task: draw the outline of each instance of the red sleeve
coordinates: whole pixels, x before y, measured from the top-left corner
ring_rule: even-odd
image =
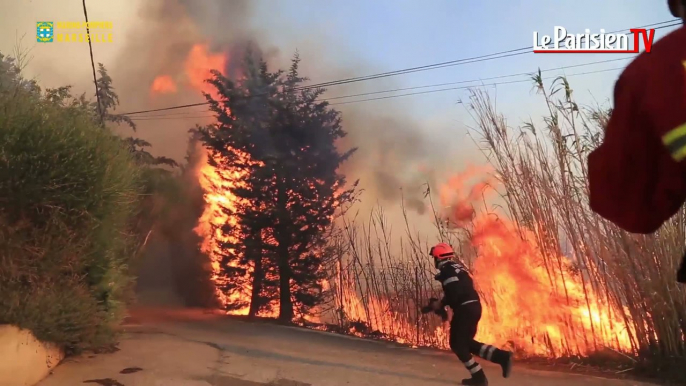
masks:
[[[668,73],[665,68],[652,67],[648,72],[625,72],[616,85],[614,99],[615,106],[601,146],[590,154],[588,160],[590,205],[592,210],[626,230],[635,233],[653,233],[680,208],[686,198],[686,168],[671,157],[667,147],[663,142],[663,135],[679,127],[679,122],[686,123],[685,73],[682,66],[676,74],[673,65]],[[686,129],[684,129],[684,145],[686,148]]]

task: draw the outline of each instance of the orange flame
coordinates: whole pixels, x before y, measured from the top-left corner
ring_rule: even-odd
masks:
[[[571,261],[566,256],[551,256],[556,265],[552,270],[546,267],[551,254],[539,245],[533,232],[540,229],[523,229],[507,219],[476,212],[475,207],[484,199],[483,192],[492,182],[481,177],[491,168],[472,168],[452,178],[440,191],[441,204],[446,208],[446,216],[454,226],[470,227],[472,237],[468,240],[477,252],[473,274],[483,298],[484,311],[477,339],[497,345],[513,344],[516,348],[529,355],[561,356],[571,352],[587,353],[604,345],[621,351],[630,351],[630,331],[618,312],[590,288],[585,288],[581,277],[576,273]],[[198,172],[198,179],[205,192],[205,208],[195,230],[203,239],[202,250],[210,256],[214,273],[213,279],[219,288],[225,279],[220,275],[221,243],[235,241],[234,236],[223,234],[218,228],[225,224],[237,225],[236,219],[226,214],[224,208],[235,209],[239,203],[238,198],[229,190],[243,177],[237,171],[219,171],[207,162],[208,153],[203,153],[205,157]],[[392,300],[357,296],[354,284],[345,279],[336,284],[341,290],[341,305],[350,320],[364,320],[376,329],[400,342],[415,342],[412,318],[416,311],[406,312],[395,309]],[[190,86],[197,90],[207,92],[216,99],[216,90],[204,81],[211,76],[210,69],[224,70],[229,59],[224,55],[209,53],[207,44],[196,44],[189,53],[184,67]],[[249,305],[251,268],[249,268],[243,288],[230,294],[216,292],[225,305],[244,299]],[[438,325],[431,340],[441,347],[447,348],[447,329]],[[246,315],[249,310],[247,306],[230,313]],[[468,181],[476,177],[482,178],[476,184],[468,185]],[[277,316],[278,306],[267,316]]]
[[[151,89],[151,94],[161,94],[174,93],[178,90],[176,84],[170,75],[160,75],[155,78],[152,84]]]
[[[230,189],[239,185],[244,172],[223,170],[214,167],[208,161],[209,154],[203,150],[203,158],[198,174],[199,182],[205,193],[204,199],[206,204],[195,231],[203,239],[201,250],[210,257],[213,271],[212,279],[216,286],[217,295],[223,305],[244,303],[245,306],[229,311],[230,314],[239,315],[249,315],[252,287],[251,280],[254,267],[249,265],[246,273],[243,277],[231,279],[240,281],[242,285],[237,289],[227,294],[219,290],[228,279],[222,275],[221,264],[221,256],[226,253],[235,253],[235,250],[223,251],[223,243],[235,243],[239,241],[234,234],[222,232],[221,227],[227,224],[233,227],[239,226],[237,218],[227,214],[226,210],[231,212],[236,210],[241,201]],[[272,307],[270,312],[259,311],[259,316],[268,317],[276,317],[279,311],[278,305]],[[232,259],[229,264],[234,267],[238,267],[238,263]],[[248,156],[244,155],[247,163]]]
[[[205,81],[212,78],[211,70],[217,70],[223,74],[228,60],[227,55],[223,53],[213,54],[209,52],[207,44],[195,44],[190,51],[185,62],[185,70],[190,86],[195,89],[210,94],[215,100],[219,99],[215,87]]]
[[[207,83],[206,80],[212,78],[211,70],[216,70],[225,75],[225,69],[228,62],[228,56],[224,53],[211,53],[207,44],[198,43],[193,45],[187,55],[184,65],[184,73],[186,82],[186,86],[198,91],[209,93],[216,101],[218,95],[213,85]],[[162,94],[176,93],[178,90],[177,84],[171,75],[159,75],[154,79],[150,89],[151,95]]]
[[[237,243],[237,235],[229,233],[224,233],[220,228],[225,225],[232,227],[239,226],[237,219],[227,214],[227,210],[231,212],[236,210],[240,200],[231,190],[239,184],[243,176],[243,172],[216,168],[208,162],[210,155],[207,151],[202,150],[203,157],[198,172],[198,180],[205,193],[205,207],[195,231],[203,239],[201,250],[210,257],[213,274],[212,279],[216,286],[217,295],[223,305],[245,303],[245,306],[230,311],[231,315],[248,315],[252,288],[251,281],[253,267],[248,265],[245,277],[239,278],[232,278],[232,280],[240,280],[242,284],[237,290],[225,293],[219,289],[229,280],[222,274],[221,265],[223,243]],[[206,44],[195,44],[189,52],[185,62],[185,72],[190,86],[194,89],[211,95],[216,101],[220,98],[214,86],[204,81],[212,77],[211,71],[216,70],[223,74],[228,61],[228,56],[222,53],[210,53]],[[267,315],[261,312],[260,316],[275,316],[279,313],[277,308]],[[237,261],[230,261],[230,265],[237,267]],[[245,163],[249,162],[249,156],[244,154]],[[229,249],[229,253],[237,252]]]
[[[491,172],[491,167],[468,168],[464,173],[454,176],[440,191],[441,202],[445,209],[444,218],[454,227],[469,228],[467,241],[476,253],[473,276],[482,296],[483,313],[476,339],[489,344],[512,348],[520,355],[528,356],[537,355],[552,357],[588,353],[608,347],[617,351],[632,352],[631,337],[634,331],[630,322],[625,322],[618,309],[586,285],[575,269],[571,260],[553,253],[551,266],[551,253],[540,246],[533,232],[492,213],[478,213],[475,208],[484,200],[490,186],[496,186],[492,177],[484,178],[484,173]],[[371,330],[380,332],[386,337],[402,343],[430,345],[448,349],[448,326],[439,323],[437,318],[417,319],[417,310],[421,305],[414,304],[414,295],[398,294],[399,300],[375,297],[365,290],[339,265],[333,284],[335,292],[336,308],[350,325],[349,333],[367,338]],[[353,321],[364,321],[367,325],[368,331],[359,331]],[[381,296],[397,296],[392,293]]]
[[[230,189],[241,175],[236,172],[232,173],[219,170],[209,164],[207,151],[202,150],[203,159],[199,162],[201,166],[198,172],[198,179],[204,192],[205,207],[195,231],[202,239],[201,251],[210,257],[213,274],[212,280],[217,287],[216,293],[223,305],[235,302],[248,294],[235,293],[227,295],[218,289],[224,282],[220,267],[221,261],[222,243],[235,242],[235,238],[223,233],[220,228],[226,224],[237,226],[237,219],[226,214],[224,209],[235,210],[238,200]],[[236,314],[247,315],[248,307],[235,311]]]
[[[586,354],[605,347],[628,352],[631,348],[630,336],[626,324],[613,305],[609,304],[587,284],[585,288],[582,279],[573,267],[570,259],[564,256],[558,256],[559,251],[547,251],[539,245],[533,232],[494,214],[476,214],[473,208],[475,203],[489,184],[484,181],[478,182],[464,195],[466,181],[471,177],[468,173],[454,178],[443,189],[442,204],[449,207],[445,216],[453,223],[464,227],[467,212],[472,220],[471,243],[477,252],[473,275],[483,297],[484,311],[476,339],[497,344],[509,343],[530,355],[559,356],[574,353]]]

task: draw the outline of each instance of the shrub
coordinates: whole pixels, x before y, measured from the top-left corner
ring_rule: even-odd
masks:
[[[56,343],[71,351],[105,345],[112,341],[114,324],[120,320],[132,282],[127,268],[134,245],[129,229],[138,206],[139,184],[139,168],[122,142],[108,130],[98,126],[87,103],[70,98],[67,87],[42,94],[34,88],[21,87],[21,83],[2,81],[0,85],[0,251],[0,323],[10,323],[31,330],[39,339]],[[0,71],[12,68],[11,63],[0,56]],[[13,79],[0,73],[0,80]]]

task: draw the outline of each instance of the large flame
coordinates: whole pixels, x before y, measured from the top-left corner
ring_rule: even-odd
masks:
[[[221,227],[228,225],[232,227],[238,226],[238,220],[225,212],[230,211],[235,211],[240,200],[232,193],[231,188],[236,186],[242,175],[239,171],[225,171],[214,167],[208,161],[209,153],[202,149],[203,158],[200,162],[201,166],[198,171],[198,179],[204,192],[205,206],[203,213],[199,220],[195,231],[202,239],[201,251],[210,257],[213,273],[212,279],[217,288],[217,295],[223,305],[242,303],[246,303],[246,306],[232,310],[231,314],[242,315],[248,315],[251,286],[248,282],[250,271],[245,278],[246,284],[236,291],[232,291],[228,294],[219,290],[227,280],[221,271],[222,243],[237,243],[237,238],[234,234],[222,231]],[[232,260],[230,264],[236,266],[236,262]],[[236,253],[232,249],[229,253]]]
[[[449,180],[440,192],[441,203],[454,226],[470,228],[468,243],[476,250],[473,275],[483,296],[484,311],[477,338],[482,341],[503,346],[509,344],[528,355],[562,356],[571,353],[586,353],[606,347],[621,351],[631,351],[630,333],[616,309],[584,283],[569,257],[550,256],[551,252],[540,247],[533,232],[540,229],[525,229],[504,217],[475,211],[474,206],[484,201],[483,191],[492,181],[483,177],[489,168],[471,168]],[[230,190],[243,176],[235,171],[218,170],[208,162],[209,154],[203,150],[203,159],[197,173],[198,180],[205,192],[205,208],[195,230],[202,238],[202,251],[211,257],[214,281],[219,289],[225,281],[220,268],[223,242],[236,242],[237,236],[223,233],[219,228],[226,224],[237,226],[237,221],[225,212],[235,210],[240,201]],[[366,321],[372,328],[397,341],[411,343],[420,342],[417,315],[418,304],[410,304],[400,310],[393,299],[365,296],[360,296],[353,279],[338,271],[335,287],[339,294],[337,308],[344,309],[348,319]],[[226,54],[209,52],[207,44],[196,44],[188,53],[184,66],[186,85],[196,91],[201,91],[216,97],[216,90],[204,81],[209,78],[213,69],[223,72],[229,60]],[[217,295],[225,305],[241,301],[247,305],[230,313],[248,315],[251,290],[250,280],[252,267],[248,267],[243,287],[227,294],[217,289]],[[176,84],[171,76],[163,75],[154,80],[151,93],[177,93]],[[421,341],[447,348],[447,329],[442,325],[434,326],[430,337],[423,337]],[[466,183],[475,177],[481,177],[475,185]],[[267,316],[277,316],[277,304]],[[555,267],[546,266],[549,261],[555,261]]]
[[[539,245],[533,230],[519,226],[502,215],[474,210],[487,202],[489,186],[495,186],[495,180],[485,174],[492,170],[488,167],[472,167],[450,179],[440,190],[440,197],[444,210],[442,214],[452,227],[466,229],[465,246],[473,248],[476,255],[473,261],[473,277],[482,296],[483,313],[476,339],[483,342],[513,349],[520,355],[533,356],[559,357],[579,354],[584,355],[607,348],[623,352],[631,352],[632,323],[625,321],[617,308],[593,289],[573,265],[573,259],[558,254],[557,249],[547,250]],[[360,336],[374,336],[380,334],[395,341],[416,345],[431,345],[448,349],[448,326],[439,322],[437,318],[418,319],[417,310],[425,299],[417,299],[415,294],[387,292],[376,296],[360,286],[359,279],[347,272],[339,265],[334,279],[336,307],[348,324],[347,332]],[[406,285],[416,278],[405,277],[401,279]],[[372,283],[368,285],[383,287],[384,283]]]
[[[171,76],[167,75],[160,75],[155,78],[151,86],[151,94],[158,94],[177,93],[177,87],[174,81]]]
[[[237,219],[226,213],[235,211],[241,200],[230,190],[241,182],[243,172],[214,167],[209,161],[210,153],[204,149],[199,149],[202,155],[197,172],[198,181],[204,192],[205,208],[194,231],[202,238],[201,251],[209,256],[213,273],[212,280],[216,286],[216,293],[222,305],[245,304],[245,306],[232,309],[229,313],[239,315],[247,315],[250,309],[252,266],[248,266],[245,277],[231,279],[240,281],[242,285],[234,291],[223,291],[219,289],[228,281],[221,269],[223,253],[241,253],[235,250],[223,251],[223,244],[239,242],[237,232],[223,232],[221,228],[226,225],[236,229],[239,225]],[[216,70],[226,76],[225,70],[229,61],[228,54],[210,52],[208,44],[195,44],[188,53],[184,65],[184,74],[187,81],[187,86],[193,90],[209,94],[217,101],[219,96],[214,86],[205,81],[212,77],[211,71]],[[159,92],[169,87],[170,76],[159,76],[153,84],[151,92]],[[278,314],[278,307],[272,307],[271,312],[260,312],[260,316],[274,317]],[[248,155],[244,154],[244,162],[250,162]],[[237,266],[237,262],[233,259],[228,264]],[[214,159],[215,163],[221,164],[220,159]]]
[[[574,268],[570,257],[560,256],[557,248],[547,250],[539,245],[532,230],[521,227],[502,216],[491,213],[477,213],[474,208],[490,184],[487,180],[482,180],[468,188],[467,181],[479,173],[473,169],[466,173],[455,177],[442,190],[441,199],[444,206],[449,208],[447,215],[451,223],[465,226],[467,220],[472,221],[470,242],[477,252],[473,270],[474,278],[483,296],[484,309],[477,340],[499,344],[509,343],[530,355],[546,355],[559,356],[577,353],[585,354],[608,347],[616,350],[631,351],[630,335],[625,323],[614,306],[596,292],[588,283],[584,284],[581,274]]]
[[[187,89],[194,91],[200,91],[211,95],[216,100],[218,96],[215,87],[205,81],[212,78],[211,70],[216,70],[226,76],[225,72],[229,60],[228,55],[222,52],[218,53],[210,52],[208,44],[198,43],[191,47],[184,62],[184,71],[183,78],[181,83],[185,85]],[[151,95],[162,94],[173,94],[178,92],[177,83],[171,75],[163,74],[156,77],[153,81],[150,87],[150,91]]]
[[[215,100],[218,99],[218,95],[213,85],[207,83],[206,80],[212,78],[211,70],[217,70],[226,76],[225,70],[228,60],[227,55],[223,53],[213,54],[209,52],[207,44],[196,44],[191,49],[187,57],[185,64],[185,70],[190,84],[194,89],[202,91],[211,95]]]
[[[248,315],[251,287],[249,282],[250,270],[244,279],[247,283],[237,291],[226,293],[220,290],[227,280],[221,271],[222,257],[222,244],[229,242],[233,243],[237,242],[235,234],[222,232],[221,228],[226,225],[234,228],[238,225],[236,219],[225,212],[235,211],[238,199],[231,190],[241,179],[241,173],[237,171],[219,169],[214,167],[209,161],[211,154],[202,148],[198,148],[201,156],[196,173],[200,185],[204,192],[205,207],[194,231],[202,238],[201,251],[209,256],[213,273],[212,279],[216,287],[216,294],[223,305],[245,303],[249,305],[231,311],[232,314]],[[184,62],[184,73],[176,78],[185,79],[184,86],[194,92],[201,92],[209,94],[216,100],[218,96],[216,89],[205,81],[212,77],[211,71],[216,70],[225,75],[225,70],[229,61],[228,55],[222,52],[216,53],[210,52],[208,44],[197,43],[191,47]],[[175,93],[179,91],[173,77],[165,74],[155,78],[150,88],[151,95]]]

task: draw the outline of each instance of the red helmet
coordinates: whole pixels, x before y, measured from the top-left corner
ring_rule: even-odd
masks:
[[[429,254],[433,257],[436,262],[447,260],[451,258],[455,257],[455,253],[453,249],[449,244],[445,243],[439,243],[431,248]]]

